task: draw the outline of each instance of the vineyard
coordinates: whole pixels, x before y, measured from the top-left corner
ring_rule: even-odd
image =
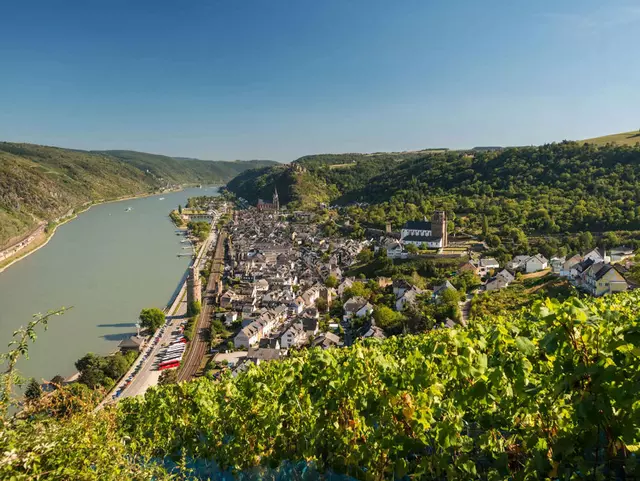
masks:
[[[439,480],[500,479],[636,479],[640,431],[640,294],[631,292],[601,299],[540,302],[516,315],[477,320],[467,329],[437,330],[421,335],[390,338],[382,342],[370,341],[345,349],[302,351],[285,360],[261,365],[236,378],[227,377],[218,382],[204,380],[152,388],[144,398],[131,398],[93,417],[75,415],[59,420],[24,421],[0,433],[0,479],[26,479],[66,479],[111,479],[163,477],[168,466],[178,467],[181,476],[205,479],[213,466],[227,472],[246,473],[255,467],[270,468],[300,462],[321,473],[343,474],[356,479],[435,479]]]

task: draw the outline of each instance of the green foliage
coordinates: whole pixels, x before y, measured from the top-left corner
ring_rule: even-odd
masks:
[[[90,352],[74,363],[80,374],[78,381],[92,389],[102,388],[110,389],[118,379],[124,375],[137,357],[137,353],[133,352],[125,354],[119,352],[109,356],[100,356]]]
[[[481,286],[481,280],[477,275],[472,272],[468,271],[464,271],[453,278],[451,280],[452,285],[461,292],[469,292]]]
[[[216,383],[203,377],[195,382],[157,386],[141,397],[129,398],[95,413],[90,405],[80,405],[61,419],[32,415],[20,421],[5,422],[0,439],[0,479],[167,479],[166,471],[148,460],[178,461],[175,474],[189,478],[187,465],[206,460],[236,471],[302,460],[312,464],[322,473],[329,469],[359,479],[392,479],[396,478],[464,480],[477,479],[634,479],[639,474],[635,457],[640,440],[640,293],[630,292],[591,300],[540,301],[524,311],[471,323],[467,328],[433,330],[424,335],[391,337],[382,342],[371,340],[343,349],[301,351],[282,361],[261,364],[234,378],[226,374]]]
[[[50,311],[45,314],[36,314],[26,327],[21,327],[13,333],[13,339],[8,345],[9,351],[5,353],[0,353],[0,366],[2,366],[2,371],[0,374],[0,419],[4,419],[9,411],[10,407],[15,406],[16,402],[13,391],[14,385],[22,385],[24,381],[16,369],[16,364],[20,358],[28,359],[29,345],[37,340],[37,327],[42,326],[45,331],[48,327],[48,323],[51,318],[62,314],[68,309],[63,307],[55,311]]]
[[[177,373],[178,373],[177,369],[169,369],[163,371],[160,376],[159,381],[158,380],[159,385],[164,385],[173,384],[177,383]]]
[[[142,309],[139,316],[140,324],[143,328],[147,329],[153,332],[162,326],[165,322],[165,315],[163,311],[157,308],[149,308],[145,309]]]
[[[63,376],[59,375],[55,375],[50,381],[51,384],[55,386],[54,387],[58,386],[62,386],[65,380]]]
[[[571,476],[600,477],[609,469],[633,477],[636,469],[632,453],[640,441],[640,358],[635,354],[640,347],[640,295],[629,293],[583,303],[578,300],[540,302],[524,314],[459,329],[440,329],[421,336],[392,337],[381,343],[369,342],[347,349],[303,351],[284,361],[264,364],[236,378],[226,377],[216,384],[206,380],[149,390],[144,399],[128,398],[121,404],[120,423],[123,434],[131,439],[129,449],[162,457],[186,452],[189,456],[216,460],[222,467],[247,468],[257,465],[277,465],[285,460],[308,459],[320,467],[362,479],[381,479],[408,474],[421,479],[535,479]]]
[[[179,213],[175,211],[171,211],[169,215],[169,216],[174,224],[178,227],[180,227],[184,225],[184,221],[180,216],[181,212]]]
[[[183,333],[184,337],[189,341],[193,340],[195,334],[195,330],[197,323],[198,316],[192,316],[188,320]]]
[[[338,285],[338,279],[333,275],[329,275],[325,281],[325,286],[329,288],[336,288]]]
[[[195,300],[189,304],[187,308],[187,315],[190,316],[194,316],[200,314],[201,310],[201,302],[197,300]]]
[[[402,313],[393,310],[385,305],[379,305],[374,308],[373,317],[377,326],[383,329],[387,332],[400,333],[405,319]]]
[[[187,227],[191,233],[191,234],[195,236],[202,242],[206,240],[211,230],[211,226],[208,222],[202,221],[194,222],[192,221],[187,224]]]
[[[29,382],[25,391],[25,396],[28,401],[32,402],[38,400],[42,395],[42,389],[39,383],[34,379],[36,378],[31,378]]]

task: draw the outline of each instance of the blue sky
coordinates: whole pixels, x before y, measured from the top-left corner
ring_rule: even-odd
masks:
[[[25,1],[4,3],[0,33],[0,139],[87,149],[128,149],[209,159],[266,158],[287,161],[309,153],[404,150],[432,147],[472,147],[478,145],[521,145],[582,138],[640,128],[640,62],[636,61],[640,44],[640,4],[626,0],[538,0],[534,2],[478,0],[358,0],[92,1]]]

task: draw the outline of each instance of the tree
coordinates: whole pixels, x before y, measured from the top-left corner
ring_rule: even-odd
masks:
[[[489,230],[489,224],[488,219],[486,215],[484,215],[483,218],[483,222],[482,231],[483,237],[487,237]]]
[[[177,369],[170,369],[162,372],[159,379],[159,385],[162,385],[173,384],[177,383]]]
[[[413,254],[417,254],[419,251],[418,247],[415,245],[411,243],[409,244],[407,244],[405,248],[408,253]]]
[[[329,275],[325,281],[325,286],[329,288],[333,288],[337,287],[338,283],[338,282],[337,278],[333,275]]]
[[[182,207],[180,204],[178,207],[178,211],[181,216],[183,211],[182,208]]]
[[[456,304],[460,301],[460,295],[458,291],[450,288],[445,288],[440,297],[440,303],[445,304],[451,305]]]
[[[140,322],[142,327],[151,331],[154,331],[161,327],[165,322],[165,314],[160,309],[156,308],[150,308],[146,309],[142,309],[139,316]]]
[[[328,309],[328,304],[325,298],[320,297],[315,301],[315,305],[319,312],[324,313],[326,313]]]
[[[103,370],[104,374],[111,379],[116,380],[123,376],[127,371],[130,365],[126,357],[120,353],[115,353],[117,354],[111,356],[107,356],[104,363]]]
[[[357,254],[356,259],[361,263],[366,264],[372,261],[374,256],[373,257],[373,252],[368,248],[364,248]]]
[[[405,319],[402,313],[394,311],[389,307],[384,305],[374,307],[373,316],[377,326],[387,331],[398,331]]]
[[[500,237],[494,234],[491,234],[486,237],[487,244],[492,248],[496,248],[500,246],[501,245],[501,241]]]
[[[39,383],[34,379],[36,378],[31,378],[29,382],[25,391],[25,396],[28,401],[32,402],[37,400],[41,397],[42,393],[42,389]]]
[[[50,383],[56,387],[56,388],[61,386],[64,384],[65,380],[61,375],[55,375],[50,381]]]
[[[187,310],[187,315],[189,316],[198,315],[201,311],[201,302],[197,300],[195,300],[189,304]]]

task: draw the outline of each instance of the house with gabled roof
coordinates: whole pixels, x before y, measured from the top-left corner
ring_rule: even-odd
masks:
[[[435,286],[433,290],[432,297],[435,301],[436,300],[448,289],[450,289],[454,291],[458,291],[457,290],[448,280],[445,280],[445,282],[439,286]]]
[[[577,254],[565,260],[561,268],[559,273],[561,277],[572,277],[572,269],[583,260],[582,256]]]
[[[343,320],[346,322],[350,320],[355,317],[364,317],[370,315],[373,311],[373,307],[364,297],[356,296],[346,301],[343,306]]]
[[[594,261],[594,263],[599,263],[601,262],[606,263],[610,263],[610,258],[607,254],[606,250],[604,248],[596,247],[586,254],[584,255],[584,259],[590,259]]]
[[[548,260],[541,254],[537,254],[530,257],[526,260],[524,264],[526,273],[532,273],[541,271],[547,268],[548,264]]]
[[[598,297],[607,294],[625,291],[630,287],[624,275],[626,273],[624,269],[617,265],[606,264],[602,262],[592,264],[586,272],[586,280],[583,286],[591,295]]]
[[[418,296],[424,293],[424,291],[414,286],[412,286],[409,290],[403,291],[401,295],[396,298],[396,302],[395,307],[397,311],[401,311],[405,309],[407,305],[410,305],[415,303]]]

